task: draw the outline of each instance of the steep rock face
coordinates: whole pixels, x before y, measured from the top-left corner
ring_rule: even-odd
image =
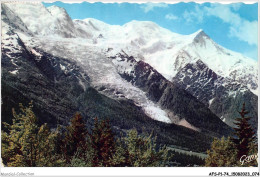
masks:
[[[142,61],[136,61],[133,56],[129,56],[124,53],[120,53],[115,56],[109,58],[115,61],[118,71],[122,77],[144,91],[151,100],[155,102],[168,112],[168,116],[172,119],[171,120],[177,124],[183,120],[187,121],[188,126],[198,131],[201,130],[205,132],[216,132],[220,133],[229,134],[231,129],[226,125],[216,116],[208,109],[205,107],[206,106],[195,99],[192,95],[186,92],[182,89],[176,85],[172,83],[167,80],[159,73],[148,64]]]
[[[75,63],[44,53],[35,49],[27,50],[20,39],[18,37],[17,42],[20,46],[20,52],[12,53],[12,55],[8,54],[9,50],[3,46],[2,51],[2,62],[1,60],[2,68],[2,115],[3,121],[10,121],[11,113],[12,113],[11,108],[13,107],[17,108],[18,103],[28,104],[28,102],[33,101],[34,102],[37,114],[41,123],[48,122],[53,126],[63,122],[70,118],[78,109],[74,98],[78,96],[79,93],[84,92],[84,90],[89,84],[89,78]],[[84,87],[80,84],[84,82]]]
[[[79,66],[77,66],[75,62],[60,58],[44,52],[36,48],[26,46],[20,37],[15,31],[21,31],[21,29],[25,30],[26,28],[17,27],[10,22],[10,18],[6,18],[4,10],[2,12],[2,37],[1,46],[2,56],[1,61],[2,73],[1,77],[2,83],[1,87],[2,93],[2,120],[5,121],[10,122],[12,115],[12,107],[18,109],[18,103],[28,104],[32,100],[34,103],[35,107],[40,123],[49,122],[51,126],[64,122],[78,110],[77,105],[74,98],[78,96],[80,92],[84,92],[84,89],[89,86],[89,78]],[[24,32],[28,35],[27,31]],[[3,9],[8,10],[4,7]]]
[[[205,64],[218,75],[229,80],[239,84],[243,85],[249,89],[257,95],[257,90],[258,86],[257,81],[258,75],[257,62],[250,59],[239,54],[226,49],[216,43],[203,31],[200,31],[196,34],[195,32],[193,41],[189,44],[183,47],[180,52],[177,52],[174,57],[181,57],[185,60],[191,61],[186,63],[182,67],[186,66],[186,64],[193,63],[199,60]],[[187,55],[183,56],[183,53]]]
[[[226,123],[231,126],[234,126],[234,119],[239,117],[238,111],[241,107],[244,101],[247,105],[247,109],[251,112],[252,119],[252,123],[256,128],[257,122],[257,96],[252,93],[247,87],[248,86],[243,85],[238,82],[231,79],[222,77],[217,74],[212,70],[204,63],[200,60],[197,60],[196,62],[188,64],[179,71],[173,79],[173,83],[175,83],[190,93],[204,104],[208,106],[212,111],[214,113],[222,119]]]
[[[19,31],[26,33],[29,33],[27,34],[32,35],[32,33],[23,22],[12,10],[8,8],[6,4],[2,3],[4,4],[1,4],[2,8],[1,9],[1,15],[2,23],[5,23],[2,26],[2,31],[5,27],[6,29],[7,24],[12,28]]]

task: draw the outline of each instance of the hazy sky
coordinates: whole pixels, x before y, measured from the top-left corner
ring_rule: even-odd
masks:
[[[53,3],[44,3],[45,6],[57,5],[57,6],[65,8],[72,19],[78,19],[93,18],[106,22],[104,23],[122,25],[133,20],[146,21],[152,21],[163,27],[180,34],[190,34],[202,28],[214,41],[228,49],[239,52],[256,60],[257,60],[257,53],[258,39],[257,35],[258,31],[258,4],[249,4],[237,3],[229,4],[207,3],[202,4],[190,3],[164,4],[166,3],[147,3],[143,4],[129,3],[89,3],[85,2],[81,3],[75,3],[71,4],[59,2]]]

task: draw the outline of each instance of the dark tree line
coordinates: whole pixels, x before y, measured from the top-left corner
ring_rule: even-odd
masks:
[[[12,124],[4,123],[5,129],[1,129],[2,139],[2,158],[4,165],[15,167],[40,167],[47,166],[80,167],[109,167],[113,166],[118,167],[143,167],[150,166],[154,167],[159,166],[192,166],[196,165],[203,166],[204,160],[195,156],[190,156],[175,152],[168,152],[166,147],[159,146],[155,143],[161,142],[152,134],[139,134],[136,129],[127,130],[124,136],[122,132],[115,134],[111,127],[108,119],[102,120],[95,118],[94,123],[90,129],[80,113],[76,113],[72,118],[66,128],[59,126],[55,129],[50,130],[47,124],[37,125],[37,117],[34,115],[32,102],[28,107],[24,107],[21,103],[19,106],[21,111],[17,112],[13,109],[13,115]],[[208,150],[208,156],[205,162],[205,166],[257,166],[257,160],[242,164],[240,162],[241,156],[245,155],[247,156],[257,154],[257,146],[255,134],[249,123],[250,117],[245,116],[249,113],[245,108],[245,103],[240,112],[241,117],[236,119],[237,128],[234,128],[234,136],[226,138],[216,139],[212,142],[211,150]]]
[[[127,132],[126,136],[122,136],[116,137],[111,128],[109,120],[99,120],[95,118],[93,127],[88,131],[83,117],[78,112],[74,115],[69,124],[64,130],[59,126],[54,130],[49,130],[47,123],[40,126],[37,123],[37,118],[32,110],[33,106],[31,102],[27,108],[20,104],[20,111],[18,114],[13,108],[13,120],[12,124],[4,123],[7,131],[2,131],[2,156],[3,162],[6,166],[19,167],[32,167],[55,166],[93,167],[103,166],[104,167],[116,166],[120,167],[129,166],[133,166],[137,167],[142,166],[164,166],[168,158],[168,150],[164,147],[158,147],[156,144],[156,139],[151,135],[148,136],[138,135],[137,130],[133,129]]]

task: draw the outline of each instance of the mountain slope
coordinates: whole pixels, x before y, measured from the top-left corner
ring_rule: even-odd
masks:
[[[194,35],[194,39],[192,43],[182,48],[182,51],[186,51],[193,59],[198,60],[198,59],[202,60],[205,64],[219,75],[223,77],[226,77],[236,81],[241,84],[247,86],[250,90],[254,91],[258,89],[257,81],[258,75],[257,62],[250,59],[239,54],[226,49],[221,46],[217,44],[206,34],[202,31],[198,32],[200,33]],[[180,55],[177,52],[176,56]]]
[[[198,100],[182,89],[167,80],[159,73],[148,64],[142,61],[136,61],[133,57],[129,56],[124,53],[120,53],[113,57],[110,57],[117,66],[117,70],[119,71],[120,75],[135,86],[142,89],[145,93],[146,92],[149,99],[160,105],[163,109],[167,111],[169,117],[174,123],[185,126],[197,131],[214,132],[221,132],[227,134],[231,129],[221,121],[218,117],[211,113],[210,109],[205,109],[205,105],[197,101]],[[128,66],[127,69],[121,67],[123,66]]]
[[[16,5],[10,4],[2,7],[2,14],[5,14],[4,25],[2,45],[6,66],[13,62],[18,62],[31,58],[31,64],[18,65],[12,68],[5,67],[7,75],[4,81],[8,85],[7,79],[11,73],[14,78],[32,77],[30,72],[25,69],[27,65],[34,70],[34,75],[40,72],[42,76],[34,79],[35,85],[29,85],[23,89],[15,89],[28,99],[40,97],[44,102],[40,107],[49,107],[46,111],[62,120],[70,114],[62,109],[72,107],[66,111],[71,112],[78,110],[92,115],[99,114],[94,112],[95,108],[91,108],[92,112],[88,112],[88,105],[84,104],[90,98],[83,95],[94,89],[93,94],[98,96],[91,99],[110,100],[109,103],[115,102],[119,103],[126,102],[128,106],[138,108],[143,116],[171,124],[175,123],[203,133],[207,133],[211,136],[217,136],[228,135],[232,129],[226,125],[214,114],[208,109],[208,105],[197,99],[193,94],[186,91],[179,83],[175,84],[171,79],[189,63],[198,60],[194,53],[195,49],[201,52],[200,56],[206,61],[211,61],[206,54],[202,55],[209,46],[217,47],[207,35],[201,31],[195,34],[185,36],[173,33],[151,22],[141,22],[133,21],[123,26],[117,26],[109,25],[94,19],[76,20],[71,20],[65,10],[58,7],[52,7],[46,8],[40,4],[29,3]],[[58,112],[49,109],[59,97],[64,98],[58,106]],[[107,104],[100,102],[98,106],[105,104],[105,109],[101,106],[99,110],[104,115],[104,110],[114,110]],[[37,82],[47,86],[42,96]],[[31,8],[37,14],[33,17],[27,14]],[[219,68],[224,74],[231,69]],[[174,55],[178,55],[179,63],[175,64],[177,60]],[[6,13],[8,9],[12,9],[12,13]],[[115,116],[121,115],[117,109]],[[54,89],[53,94],[46,91]],[[15,22],[9,19],[20,19]],[[67,115],[60,116],[62,112]],[[239,78],[234,78],[238,83]],[[136,114],[134,119],[139,119]],[[11,38],[21,42],[15,42]],[[63,93],[68,93],[65,97]],[[68,103],[70,99],[73,103]]]
[[[233,127],[235,118],[239,117],[238,111],[243,103],[245,102],[249,111],[250,109],[250,116],[252,116],[252,125],[257,129],[257,96],[248,90],[247,87],[231,79],[222,77],[217,74],[212,70],[204,63],[200,60],[193,63],[189,63],[179,71],[173,79],[173,82],[177,84],[181,87],[186,90],[207,106],[227,124]]]

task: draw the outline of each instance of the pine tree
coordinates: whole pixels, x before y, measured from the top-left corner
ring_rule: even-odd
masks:
[[[156,138],[152,138],[152,134],[149,135],[151,136],[139,136],[137,131],[138,130],[134,129],[128,132],[127,137],[124,139],[128,154],[128,159],[130,166],[137,167],[152,167],[165,166],[166,163],[168,159],[168,150],[164,147],[163,147],[158,150],[156,150]]]
[[[249,155],[250,148],[251,142],[252,144],[255,140],[254,132],[251,126],[250,125],[249,121],[251,118],[252,117],[247,117],[245,116],[249,113],[245,108],[245,103],[244,103],[240,112],[239,113],[241,116],[241,118],[236,118],[236,123],[234,123],[238,126],[235,128],[234,127],[236,137],[232,139],[235,144],[238,151],[237,156],[238,160],[239,159],[244,155]]]
[[[86,154],[90,154],[90,152],[82,151],[83,150],[79,148],[75,153],[71,159],[69,166],[72,167],[91,167],[92,165],[92,160],[91,162],[92,157],[90,155],[87,159],[86,156]]]
[[[68,125],[67,130],[65,133],[65,137],[63,150],[65,153],[67,163],[69,163],[71,159],[79,148],[83,149],[85,152],[86,148],[86,144],[87,132],[85,123],[82,116],[78,113],[76,113],[71,120],[71,122],[69,126]]]
[[[122,133],[119,138],[118,136],[117,142],[116,140],[116,145],[115,152],[112,157],[112,161],[111,163],[113,167],[124,167],[131,166],[130,162],[129,161],[129,154],[128,150],[124,144],[123,139],[120,137],[123,137]]]
[[[53,131],[52,133],[46,123],[39,128],[38,135],[38,141],[36,149],[38,150],[38,153],[36,165],[42,167],[49,167],[53,166],[57,167],[64,166],[65,164],[65,160],[62,156],[62,155],[57,153],[58,151],[59,145],[57,142],[59,136],[60,136],[58,127],[54,132]]]
[[[92,131],[92,134],[89,134],[90,138],[90,142],[93,150],[94,151],[93,160],[92,162],[93,166],[103,166],[105,167],[112,166],[112,160],[111,162],[112,157],[115,152],[115,138],[113,133],[109,124],[109,120],[102,120],[100,123],[97,118],[95,118],[94,127]]]
[[[9,133],[5,133],[2,138],[8,143],[3,147],[7,148],[2,150],[6,153],[6,160],[7,166],[36,166],[36,147],[35,147],[37,143],[37,127],[36,123],[37,119],[35,115],[32,110],[32,102],[31,104],[30,102],[29,107],[25,107],[21,104],[19,104],[20,109],[20,113],[18,115],[13,108],[12,112],[13,110],[13,121],[11,125],[10,125],[6,123],[4,124],[7,128],[9,131]]]
[[[55,134],[50,132],[50,131],[46,123],[39,128],[37,124],[37,118],[32,110],[33,106],[31,101],[29,107],[25,107],[20,103],[20,112],[18,115],[13,108],[13,116],[14,116],[12,125],[4,123],[9,132],[2,132],[2,155],[4,163],[8,166],[17,167],[24,167],[47,166],[57,166],[63,162],[61,158],[56,156],[55,146]]]
[[[211,148],[212,149],[207,151],[208,156],[205,161],[205,166],[210,167],[228,167],[237,166],[238,161],[237,160],[237,151],[235,145],[231,140],[229,136],[226,140],[223,136],[221,139],[215,138],[213,142],[212,143]]]

